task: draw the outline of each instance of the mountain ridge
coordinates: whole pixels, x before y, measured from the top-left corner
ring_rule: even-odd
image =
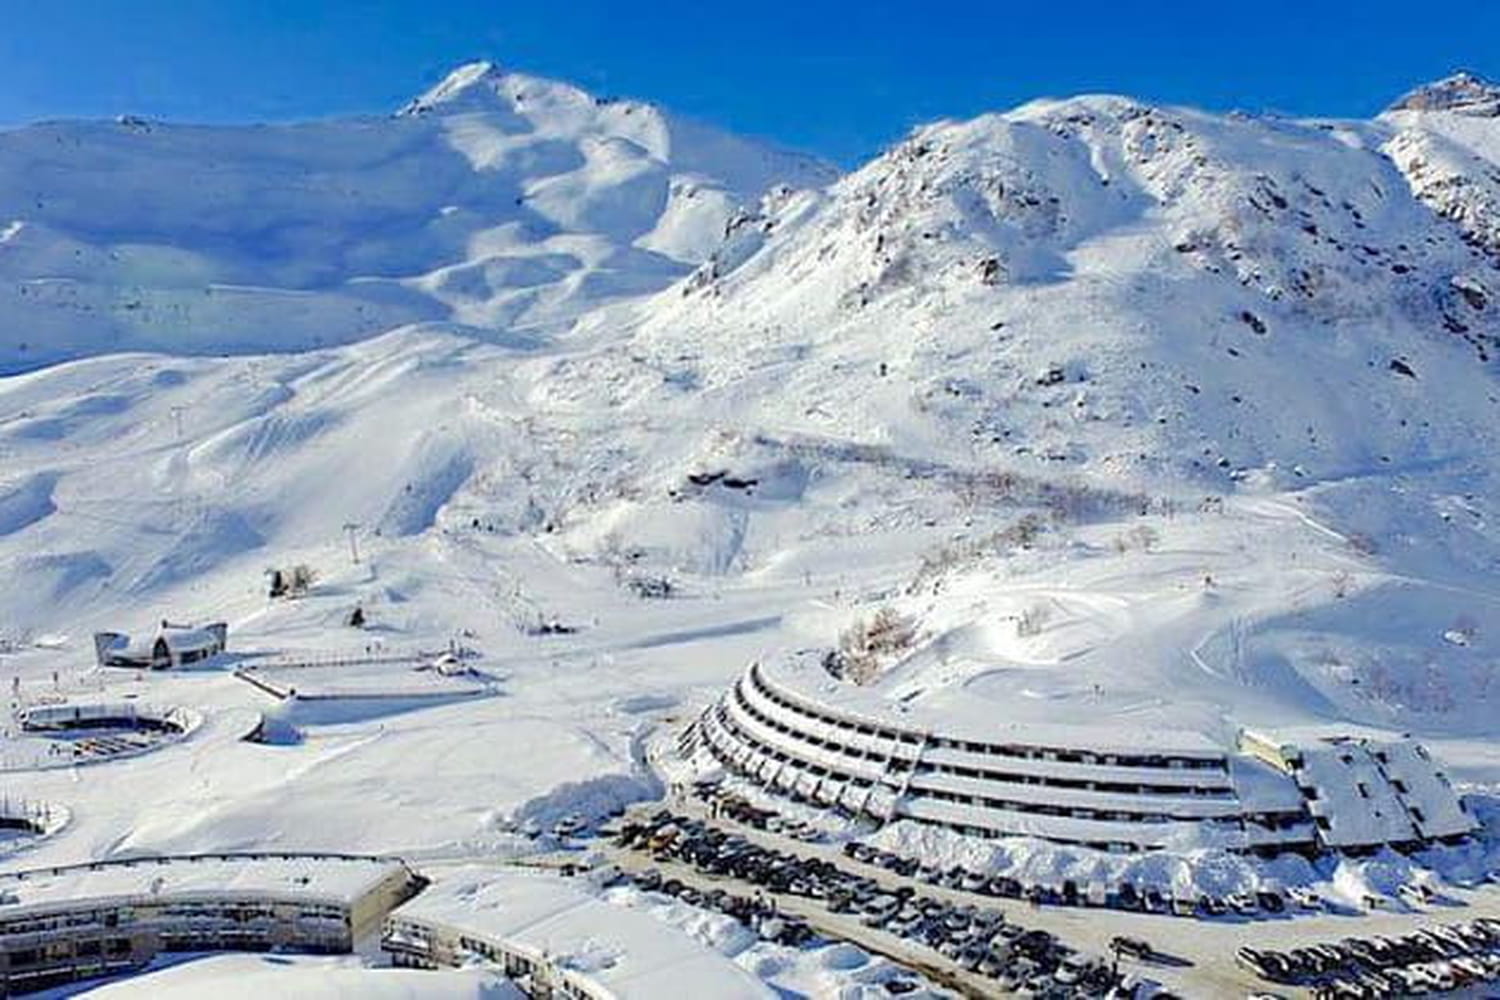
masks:
[[[546,336],[600,303],[666,286],[708,253],[734,209],[776,183],[815,184],[831,174],[819,161],[754,143],[633,103],[597,101],[571,86],[484,68],[469,67],[436,89],[454,99],[499,81],[534,92],[530,107],[490,99],[429,114],[267,126],[182,126],[125,118],[115,122],[57,123],[0,131],[0,202],[13,208],[0,227],[0,297],[11,318],[0,331],[0,370],[31,367],[100,351],[142,349],[206,352],[300,349],[360,339],[406,323],[444,320],[480,329],[527,328]]]
[[[1460,70],[1448,76],[1413,89],[1391,105],[1386,111],[1401,111],[1405,110],[1451,112],[1482,117],[1494,117],[1500,114],[1500,86],[1493,83],[1470,71]]]

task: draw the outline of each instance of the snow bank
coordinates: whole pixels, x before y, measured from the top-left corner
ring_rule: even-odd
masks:
[[[585,780],[565,783],[520,805],[511,813],[510,820],[517,827],[528,830],[549,831],[559,820],[572,815],[587,823],[596,822],[634,803],[660,797],[663,789],[652,779],[620,774],[608,774]]]

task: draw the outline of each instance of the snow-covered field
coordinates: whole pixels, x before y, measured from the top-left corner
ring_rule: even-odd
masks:
[[[203,713],[187,739],[101,766],[6,773],[6,795],[66,807],[68,828],[11,856],[14,867],[126,854],[267,847],[402,853],[420,864],[531,851],[522,829],[660,794],[642,749],[651,732],[687,720],[753,659],[833,646],[885,607],[911,621],[913,641],[876,663],[875,691],[950,713],[1137,729],[1172,726],[1225,742],[1239,725],[1361,724],[1411,733],[1431,747],[1465,791],[1492,798],[1500,787],[1500,533],[1496,510],[1500,227],[1500,122],[1462,87],[1361,123],[1226,117],[1091,96],[927,127],[850,175],[628,102],[601,102],[568,86],[470,66],[393,118],[240,129],[141,123],[53,123],[0,132],[1,302],[0,475],[0,675],[18,701],[135,698]],[[454,645],[479,651],[483,696],[285,706],[230,672],[259,663],[442,651]],[[147,632],[161,619],[229,622],[231,654],[199,669],[143,674],[93,668],[93,631]],[[444,683],[393,661],[321,688],[363,694]],[[269,600],[265,570],[302,563],[317,573],[306,597]],[[1035,845],[1008,865],[1088,865]],[[286,726],[273,744],[243,742],[265,713]],[[450,982],[456,997],[491,989],[472,976]]]

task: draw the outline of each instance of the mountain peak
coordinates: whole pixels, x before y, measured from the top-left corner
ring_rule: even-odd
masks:
[[[506,74],[495,62],[480,60],[461,65],[454,69],[439,83],[405,105],[397,114],[404,115],[415,115],[428,113],[439,107],[451,108],[455,106],[491,102]]]
[[[1471,72],[1459,71],[1441,80],[1419,87],[1403,96],[1390,107],[1389,111],[1444,111],[1479,117],[1500,117],[1500,87]]]

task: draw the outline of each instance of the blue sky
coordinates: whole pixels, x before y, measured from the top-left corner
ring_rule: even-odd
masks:
[[[579,83],[597,92],[644,98],[719,124],[851,163],[870,155],[921,121],[1009,107],[1033,97],[1101,90],[1213,108],[1368,117],[1405,89],[1462,67],[1500,77],[1500,3],[1446,4],[1446,14],[1426,17],[1421,3],[1258,0],[1248,3],[986,1],[829,3],[816,0],[724,4],[645,0],[629,3],[586,0],[363,2],[344,0],[0,0],[0,122],[12,124],[40,118],[110,116],[124,112],[193,121],[279,120],[389,110],[440,78],[452,65],[478,58]]]

